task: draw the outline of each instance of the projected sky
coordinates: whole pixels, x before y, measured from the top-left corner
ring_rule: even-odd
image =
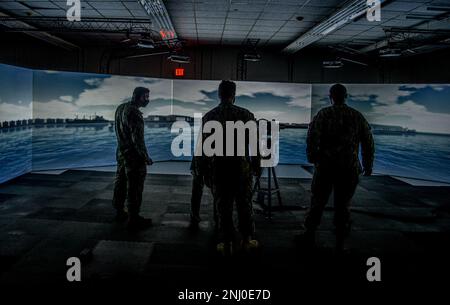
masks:
[[[119,104],[130,99],[134,88],[138,86],[148,87],[151,91],[151,105],[143,110],[145,116],[156,109],[158,113],[163,106],[170,105],[171,99],[171,80],[146,78],[75,73],[43,71],[36,71],[34,75],[34,93],[33,116],[37,118],[70,118],[96,115],[101,115],[110,120],[113,119],[115,110]]]
[[[5,65],[0,65],[0,122],[13,120],[30,119],[32,116],[32,70]]]
[[[352,85],[346,85],[349,93],[348,104],[362,112],[370,123],[389,125],[395,125],[404,127],[422,132],[429,132],[450,134],[450,105],[449,101],[450,91],[450,85],[433,84],[427,85],[408,84],[400,85],[370,85],[354,84]],[[312,91],[312,114],[315,115],[321,107],[329,105],[328,93],[330,85],[314,85]]]
[[[299,84],[277,83],[251,82],[237,82],[236,99],[236,105],[246,108],[253,112],[257,119],[275,119],[285,123],[305,123],[309,122],[310,116],[310,111],[311,89],[310,85]],[[192,116],[194,112],[200,112],[204,114],[218,104],[218,89],[219,81],[211,81],[178,80],[174,81],[173,109],[174,113],[188,115]]]
[[[133,89],[137,86],[149,87],[151,91],[151,104],[143,110],[144,116],[151,114],[162,115],[174,114],[193,116],[195,112],[204,114],[218,104],[217,90],[220,81],[184,80],[173,80],[66,72],[34,71],[0,64],[0,121],[33,118],[61,118],[88,117],[96,114],[112,120],[117,105],[130,99]],[[364,113],[370,123],[402,126],[422,132],[450,133],[450,104],[448,100],[450,93],[450,85],[407,85],[376,85],[354,84],[348,86],[349,95],[348,104]],[[287,123],[308,123],[310,119],[320,108],[329,104],[328,93],[329,85],[314,85],[285,83],[237,82],[236,104],[252,111],[257,118],[274,119]]]
[[[42,71],[36,71],[34,77],[35,84],[33,113],[36,118],[56,117],[71,118],[77,116],[89,116],[95,113],[111,120],[117,105],[130,99],[131,93],[136,86],[143,86],[151,89],[151,102],[150,106],[142,110],[145,116],[149,114],[160,115],[174,114],[191,116],[195,113],[205,113],[218,104],[218,89],[219,81],[171,80],[75,73]],[[254,111],[256,118],[276,119],[282,122],[297,123],[309,123],[310,114],[311,86],[300,84],[247,82],[237,82],[236,104]]]

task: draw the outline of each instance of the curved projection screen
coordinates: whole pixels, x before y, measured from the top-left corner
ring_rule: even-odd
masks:
[[[34,92],[33,117],[43,123],[51,119],[63,122],[86,120],[85,124],[40,124],[34,126],[33,139],[33,170],[55,169],[111,165],[115,165],[115,151],[116,141],[114,131],[111,124],[114,119],[114,111],[119,104],[129,100],[134,88],[138,86],[148,87],[151,92],[149,105],[141,110],[146,121],[145,138],[150,154],[154,161],[171,160],[190,160],[188,156],[174,157],[171,152],[171,142],[178,134],[171,133],[171,124],[164,123],[171,118],[190,120],[197,113],[204,114],[218,104],[218,81],[172,80],[62,72],[34,71]],[[276,119],[285,124],[302,124],[302,128],[282,131],[280,154],[281,162],[288,163],[305,163],[304,146],[307,126],[310,116],[311,86],[302,84],[238,82],[236,104],[247,108],[254,112],[257,118]],[[97,116],[104,118],[105,122],[96,122],[91,119]]]
[[[32,70],[0,64],[0,122],[1,128],[0,132],[1,136],[0,145],[0,183],[28,172],[32,170],[32,129],[28,127],[28,120],[32,120],[32,91],[33,87],[32,80],[33,71]]]
[[[178,134],[171,133],[171,121],[182,120],[192,123],[194,113],[205,113],[218,104],[217,91],[220,81],[188,80],[176,80],[79,73],[29,70],[0,64],[1,87],[0,96],[0,122],[19,121],[29,123],[19,127],[2,127],[1,155],[0,164],[3,170],[0,175],[0,183],[31,170],[43,170],[115,165],[116,142],[113,125],[114,111],[119,104],[130,99],[133,90],[137,85],[150,88],[151,103],[142,110],[146,122],[145,137],[150,154],[155,161],[170,160],[189,160],[190,157],[174,157],[170,150],[172,141]],[[446,102],[450,94],[450,85],[347,85],[349,93],[348,104],[364,113],[372,127],[377,145],[374,172],[439,181],[450,182],[449,165],[450,129],[449,125],[450,107]],[[328,91],[329,85],[318,85],[265,82],[238,82],[237,83],[236,104],[252,111],[258,119],[276,119],[281,122],[280,139],[280,164],[307,164],[305,153],[307,128],[311,119],[321,107],[329,106]]]
[[[348,95],[347,104],[360,111],[366,118],[371,125],[376,145],[376,149],[374,170],[379,173],[408,177],[415,177],[428,180],[450,182],[450,172],[449,168],[450,160],[450,85],[439,84],[427,85],[420,84],[384,85],[351,84],[347,85]],[[329,105],[328,90],[331,85],[314,85],[312,97],[312,115],[316,114],[321,107]]]
[[[145,118],[151,113],[157,113],[161,115],[168,115],[171,103],[171,80],[78,73],[40,71],[34,71],[33,118],[41,123],[34,126],[33,135],[33,170],[39,170],[114,165],[115,161],[116,138],[112,124],[115,110],[118,105],[129,100],[135,87],[142,86],[150,88],[152,93],[150,105],[142,110]],[[167,150],[166,143],[170,138],[170,132],[156,128],[145,129],[146,141],[155,160],[169,159],[167,153],[170,153],[170,143]],[[50,119],[58,120],[53,124],[42,124]]]

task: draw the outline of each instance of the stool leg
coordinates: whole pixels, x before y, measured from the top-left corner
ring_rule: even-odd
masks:
[[[272,172],[270,168],[268,170],[268,203],[269,215],[269,219],[271,219],[272,205],[271,201],[272,195],[271,178],[271,176]]]
[[[281,194],[277,179],[276,172],[274,167],[272,167],[273,174],[274,178],[274,182],[277,190],[277,194],[279,205],[282,206]]]

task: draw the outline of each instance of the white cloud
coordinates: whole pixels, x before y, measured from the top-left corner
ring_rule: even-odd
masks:
[[[395,125],[399,125],[420,131],[430,132],[445,133],[450,134],[450,114],[429,112],[423,105],[416,104],[414,101],[409,100],[404,103],[379,106],[374,107],[374,114],[378,115],[375,123]],[[409,117],[402,120],[397,118],[402,116],[406,116]]]
[[[353,84],[351,85],[346,85],[349,93],[352,97],[354,99],[362,102],[369,101],[371,95],[377,96],[377,101],[381,103],[390,104],[396,103],[399,97],[408,97],[415,93],[419,89],[430,88],[436,91],[441,91],[445,89],[449,85],[433,84],[406,84],[402,85],[396,84],[375,84],[371,85],[363,84]],[[402,86],[409,88],[413,88],[410,90],[400,90]]]
[[[32,118],[32,104],[25,105],[21,104],[21,105],[16,104],[4,103],[0,103],[0,122],[7,121],[17,120],[28,119]]]
[[[250,82],[237,82],[237,95],[243,95],[253,97],[258,93],[269,93],[275,96],[288,97],[292,99],[287,105],[292,106],[311,108],[310,100],[311,102],[311,85],[307,84],[288,83],[284,83]]]
[[[67,102],[71,102],[75,99],[71,96],[60,96],[60,100]]]
[[[187,103],[191,103],[200,105],[204,105],[207,103],[204,101],[210,101],[210,99],[203,93],[201,91],[211,92],[218,89],[220,81],[210,81],[188,80],[173,80],[173,93],[174,99]],[[218,102],[218,97],[216,99]]]
[[[88,79],[84,80],[85,83],[91,86],[96,86],[100,85],[103,79],[101,78],[90,78],[92,79]]]
[[[256,119],[262,119],[273,120],[271,119],[279,120],[280,116],[285,114],[283,113],[285,112],[277,111],[255,111],[254,114]]]
[[[418,89],[431,88],[436,91],[444,90],[449,85],[433,84],[406,84],[402,85],[396,84],[352,84],[346,85],[349,93],[356,102],[366,103],[370,101],[370,96],[373,95],[377,103],[372,103],[373,110],[369,113],[365,113],[371,123],[391,125],[398,125],[419,131],[443,133],[450,133],[450,115],[443,113],[435,113],[427,111],[426,107],[411,100],[398,104],[398,98],[402,97],[406,99],[412,95]],[[320,104],[322,98],[327,96],[330,85],[314,85],[314,101],[315,105]],[[403,86],[409,88],[414,88],[411,90],[399,90]]]
[[[311,108],[311,95],[307,94],[309,95],[301,96],[299,96],[288,102],[287,105],[291,107],[298,107]]]
[[[80,113],[80,112],[77,106],[76,106],[71,103],[63,102],[59,100],[53,100],[49,102],[41,102],[37,101],[33,102],[33,118],[73,118],[77,115],[81,116],[86,115],[90,115],[92,114]]]
[[[150,99],[153,100],[159,98],[171,98],[170,80],[164,80],[144,78],[135,77],[111,76],[111,77],[100,79],[90,79],[84,81],[87,83],[94,84],[98,87],[84,90],[75,101],[75,104],[79,106],[108,105],[119,105],[123,100],[127,100],[131,98],[134,88],[140,86],[150,88]]]
[[[253,97],[258,93],[269,93],[278,96],[291,98],[292,100],[287,103],[288,106],[295,107],[303,107],[310,108],[310,85],[289,83],[249,82],[237,81],[236,96],[244,96]],[[205,104],[205,101],[211,101],[202,91],[210,92],[217,91],[221,81],[178,80],[175,80],[173,86],[174,98],[183,102],[198,104]],[[218,97],[212,97],[217,101],[218,101]]]
[[[193,114],[199,112],[199,109],[195,109],[183,107],[181,106],[175,105],[172,107],[169,103],[168,105],[160,106],[148,110],[143,112],[145,118],[148,114],[155,115],[170,115],[173,110],[173,114],[191,116],[195,115]],[[206,111],[200,111],[203,115],[209,110],[204,110]]]
[[[449,87],[449,85],[431,85],[431,89],[432,88],[436,91],[442,91]]]

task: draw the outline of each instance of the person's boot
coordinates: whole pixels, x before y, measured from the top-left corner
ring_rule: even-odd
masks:
[[[314,248],[316,243],[315,240],[315,230],[306,229],[302,234],[296,236],[296,241],[299,245],[310,249]]]
[[[233,255],[233,246],[232,242],[222,242],[218,244],[217,243],[216,249],[218,253],[222,256],[227,257],[229,257]]]
[[[249,253],[253,252],[259,248],[259,242],[255,239],[253,239],[250,237],[246,238],[244,238],[241,243],[241,248],[245,253]]]
[[[146,229],[152,226],[152,220],[150,219],[144,218],[136,214],[137,215],[134,215],[130,214],[128,220],[127,225],[127,229],[131,231],[135,231],[142,230]]]
[[[127,220],[128,218],[128,213],[126,212],[122,209],[118,209],[116,210],[115,221],[119,222],[123,222]]]

